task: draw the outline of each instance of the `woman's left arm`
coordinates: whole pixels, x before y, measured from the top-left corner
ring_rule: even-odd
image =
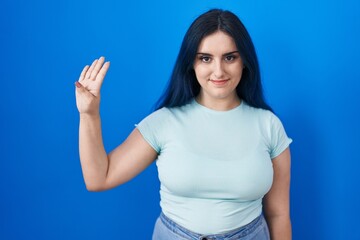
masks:
[[[273,163],[274,175],[273,184],[269,192],[265,196],[263,200],[265,217],[267,221],[269,228],[271,240],[292,240],[292,233],[290,217],[290,202],[289,198],[290,188],[290,170],[291,160],[289,147],[278,156],[272,159]]]

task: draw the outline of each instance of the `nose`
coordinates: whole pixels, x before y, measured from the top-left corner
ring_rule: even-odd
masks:
[[[217,79],[222,79],[222,78],[224,75],[224,67],[222,61],[214,61],[214,65],[213,74],[216,80]]]

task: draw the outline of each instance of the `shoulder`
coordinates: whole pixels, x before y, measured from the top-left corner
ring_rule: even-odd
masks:
[[[157,110],[151,113],[146,117],[144,118],[146,119],[151,120],[155,119],[153,120],[158,120],[168,117],[168,116],[170,113],[169,109],[165,107],[162,108]]]
[[[154,113],[154,114],[165,117],[165,116],[169,119],[173,118],[177,118],[188,117],[192,112],[196,111],[196,106],[193,100],[188,103],[181,106],[173,107],[166,107],[162,108],[155,112]],[[157,112],[160,111],[159,113]]]
[[[271,135],[279,129],[283,129],[283,125],[280,119],[276,114],[269,110],[258,108],[252,107],[245,103],[244,108],[246,115],[248,115],[248,119],[254,124],[255,124],[260,128],[263,133],[268,133],[265,135]]]
[[[140,123],[141,124],[148,123],[146,124],[157,125],[165,125],[172,121],[173,120],[179,117],[179,115],[183,115],[187,113],[188,112],[187,105],[183,105],[185,106],[177,107],[173,107],[169,108],[167,107],[163,107],[153,112],[144,118]]]
[[[170,113],[168,109],[164,107],[164,108],[159,109],[151,113],[142,119],[139,123],[135,125],[138,129],[148,128],[152,128],[156,126],[159,126],[164,125],[168,118]]]
[[[255,118],[263,122],[273,122],[274,120],[278,120],[278,118],[274,113],[269,110],[260,108],[253,107],[248,104],[245,102],[242,103],[244,104],[243,108],[246,114]]]

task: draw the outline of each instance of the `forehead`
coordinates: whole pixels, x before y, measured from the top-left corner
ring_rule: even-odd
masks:
[[[219,54],[230,52],[238,50],[236,46],[235,42],[233,38],[227,34],[221,31],[217,31],[217,32],[211,34],[203,38],[199,45],[198,50],[198,52],[214,54],[220,53]]]

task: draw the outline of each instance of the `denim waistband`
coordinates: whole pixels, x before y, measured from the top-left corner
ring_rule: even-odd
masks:
[[[218,234],[212,234],[206,235],[193,232],[179,225],[163,214],[165,213],[161,213],[160,218],[163,223],[167,228],[173,232],[182,236],[188,239],[195,240],[231,240],[240,239],[252,233],[259,227],[265,223],[266,224],[265,220],[262,214],[256,218],[248,224],[239,228],[224,233]]]

